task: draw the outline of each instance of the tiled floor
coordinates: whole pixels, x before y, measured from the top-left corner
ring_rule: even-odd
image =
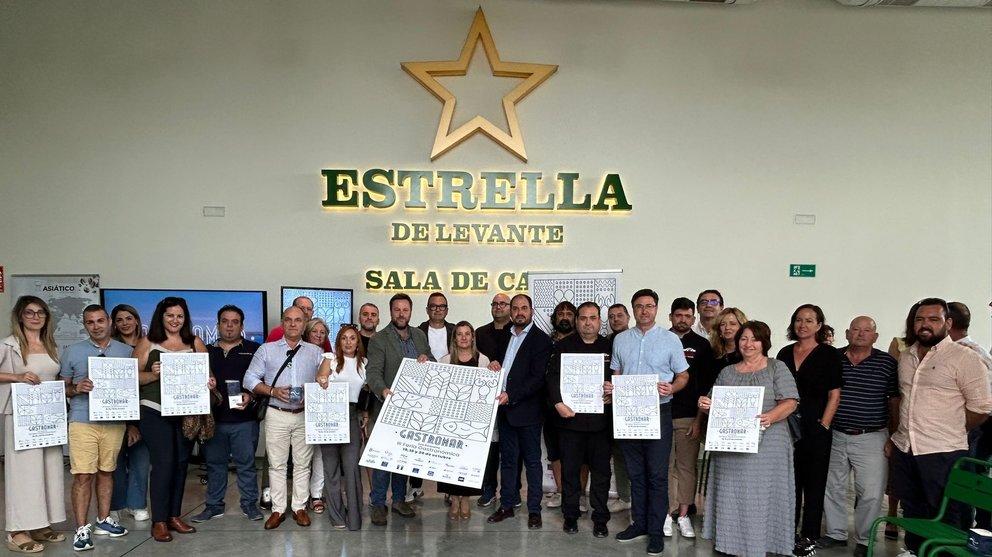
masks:
[[[149,537],[150,522],[136,523],[128,516],[121,521],[131,532],[122,538],[110,539],[104,536],[94,536],[95,549],[88,556],[171,557],[277,557],[392,555],[407,557],[441,555],[459,556],[566,557],[645,555],[646,543],[618,544],[611,536],[626,527],[630,518],[627,512],[615,513],[609,524],[611,537],[598,540],[591,535],[592,524],[587,517],[580,521],[580,532],[574,535],[562,533],[562,518],[556,508],[543,511],[544,528],[538,531],[528,531],[525,514],[496,525],[486,524],[485,519],[492,510],[474,508],[470,520],[449,521],[441,495],[435,494],[432,483],[426,482],[427,495],[416,503],[417,517],[408,520],[392,514],[386,527],[371,526],[366,512],[361,532],[334,531],[325,515],[312,515],[314,525],[303,529],[290,520],[274,531],[263,531],[262,522],[248,521],[239,511],[235,481],[232,474],[226,507],[232,513],[197,526],[199,533],[176,536],[172,543],[157,543]],[[710,542],[700,539],[681,539],[676,531],[675,537],[666,540],[666,555],[685,557],[710,557],[716,555]],[[191,465],[184,504],[187,518],[203,508],[205,486],[201,485],[196,467]],[[68,542],[48,545],[42,556],[66,556],[75,554]],[[901,543],[881,540],[880,555],[891,557],[897,554]],[[818,557],[840,557],[851,553],[853,547],[818,551]],[[66,522],[55,526],[71,539],[73,524]],[[72,477],[66,472],[67,498]],[[694,519],[697,531],[701,530],[701,516]],[[13,555],[9,550],[0,549],[0,554]]]

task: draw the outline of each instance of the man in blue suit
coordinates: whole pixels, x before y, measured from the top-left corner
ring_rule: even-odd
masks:
[[[497,523],[514,516],[514,507],[519,501],[519,474],[516,464],[522,456],[525,465],[528,488],[527,499],[529,529],[542,528],[541,508],[543,472],[541,462],[541,434],[545,413],[542,394],[544,390],[546,373],[552,346],[550,338],[533,324],[532,298],[524,294],[516,294],[511,301],[511,316],[512,324],[509,343],[502,358],[493,362],[490,368],[496,371],[506,370],[498,399],[501,406],[497,420],[499,428],[501,468],[500,508],[486,520],[491,523]]]

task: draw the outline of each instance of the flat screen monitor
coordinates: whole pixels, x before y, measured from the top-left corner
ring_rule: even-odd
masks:
[[[353,289],[347,289],[312,287],[283,286],[281,290],[281,309],[287,308],[292,305],[293,300],[300,296],[306,296],[314,302],[314,312],[313,317],[322,319],[329,327],[329,339],[332,344],[341,325],[353,323]]]
[[[206,344],[211,344],[218,339],[217,322],[217,311],[222,307],[229,304],[237,306],[245,313],[244,336],[249,340],[260,343],[264,343],[267,330],[266,291],[214,290],[185,290],[101,288],[101,303],[109,312],[118,304],[132,305],[138,312],[141,318],[143,331],[147,334],[148,327],[156,306],[163,298],[172,296],[184,298],[188,304],[193,332]]]

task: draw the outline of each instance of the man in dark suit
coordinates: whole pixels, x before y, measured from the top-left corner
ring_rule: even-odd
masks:
[[[501,469],[500,508],[486,520],[491,523],[497,523],[514,516],[514,506],[519,500],[519,474],[516,463],[522,457],[525,465],[528,486],[527,503],[530,529],[542,528],[541,508],[543,472],[541,462],[541,432],[545,414],[543,393],[548,362],[550,357],[552,344],[548,336],[533,324],[532,298],[524,294],[516,294],[511,301],[511,317],[513,325],[509,344],[501,361],[494,361],[489,368],[497,371],[506,370],[498,399],[501,407],[497,420],[499,425]]]

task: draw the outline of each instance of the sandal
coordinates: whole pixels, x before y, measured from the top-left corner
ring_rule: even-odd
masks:
[[[461,518],[467,520],[471,519],[470,498],[466,497],[459,497],[459,510]]]
[[[317,514],[321,514],[325,512],[325,504],[322,498],[311,498],[311,507],[313,511]]]
[[[451,504],[448,511],[448,518],[453,521],[457,520],[459,516],[458,512],[459,508],[455,502],[452,498]]]
[[[7,536],[7,547],[10,551],[18,553],[39,553],[45,549],[43,544],[33,540],[17,544],[13,539],[14,534],[8,533]],[[27,534],[27,532],[17,532],[19,533],[23,533]]]
[[[29,531],[29,534],[34,541],[41,542],[61,542],[65,541],[66,537],[63,533],[55,531],[49,527]]]

